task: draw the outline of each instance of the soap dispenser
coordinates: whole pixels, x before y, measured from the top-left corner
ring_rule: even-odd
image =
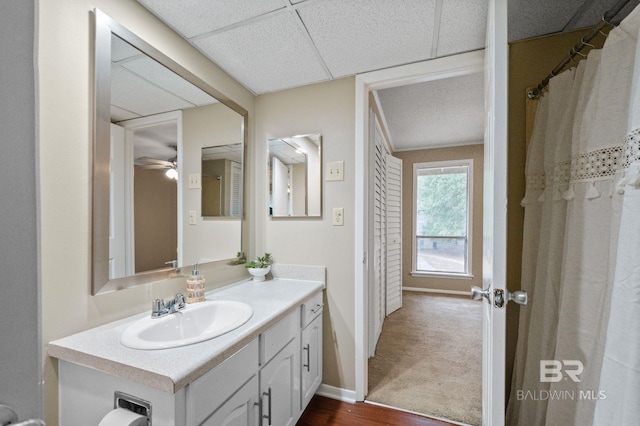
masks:
[[[205,277],[201,275],[198,269],[198,263],[195,263],[192,273],[187,279],[186,281],[187,299],[187,303],[195,303],[205,301],[204,290]]]

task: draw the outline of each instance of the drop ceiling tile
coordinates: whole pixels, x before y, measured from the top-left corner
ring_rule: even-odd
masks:
[[[113,66],[111,76],[111,104],[117,107],[137,114],[141,116],[146,116],[162,112],[173,111],[193,106],[193,105],[178,97],[161,89],[157,86],[143,79],[127,70],[117,66]],[[130,95],[135,92],[135,96]],[[153,98],[153,102],[148,101]]]
[[[509,31],[508,38],[510,42],[553,33],[561,31],[583,4],[585,0],[539,0],[535,1],[527,0],[509,0],[508,5],[508,25]]]
[[[162,65],[147,56],[122,63],[121,66],[138,75],[142,78],[171,93],[197,106],[208,105],[219,101]]]
[[[431,55],[434,22],[435,0],[377,0],[373,3],[369,0],[354,0],[350,1],[331,0],[299,6],[298,12],[323,59],[334,77],[339,77],[429,59]]]
[[[442,6],[441,19],[437,49],[437,56],[443,56],[475,50],[484,48],[485,44],[487,20],[488,3],[487,0],[444,0]]]
[[[482,142],[484,137],[484,92],[483,85],[484,77],[482,73],[468,75],[397,87],[378,91],[380,102],[388,125],[395,150],[423,149],[436,146],[456,145]]]
[[[252,23],[195,40],[194,44],[212,60],[246,87],[258,94],[324,81],[329,78],[293,13],[282,13]]]
[[[178,1],[156,0],[137,0],[144,6],[166,23],[188,38],[215,30],[230,25],[282,8],[286,7],[286,0],[182,0]]]

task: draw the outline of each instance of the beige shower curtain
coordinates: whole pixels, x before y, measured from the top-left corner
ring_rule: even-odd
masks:
[[[633,291],[639,300],[638,282],[640,258],[617,258],[619,242],[628,239],[624,247],[638,248],[640,233],[629,234],[620,226],[622,207],[637,189],[623,185],[638,182],[627,176],[621,183],[626,165],[624,157],[632,82],[637,81],[635,62],[640,9],[636,9],[619,27],[611,31],[602,50],[592,52],[578,68],[553,78],[536,117],[543,124],[535,126],[527,161],[527,191],[523,204],[525,208],[525,234],[523,252],[523,285],[531,294],[530,306],[521,308],[518,345],[507,418],[508,425],[593,425],[597,404],[599,415],[596,424],[628,424],[614,421],[611,413],[634,397],[636,410],[640,403],[637,386],[634,392],[617,393],[614,389],[621,385],[619,378],[612,381],[608,371],[621,376],[635,370],[637,383],[639,349],[621,364],[617,350],[623,337],[611,330],[618,313],[620,300],[627,302]],[[622,291],[627,297],[617,297],[618,289],[614,291],[613,309],[611,299],[614,277],[626,268],[638,275]],[[626,218],[626,229],[640,228],[640,213]],[[626,312],[638,314],[639,304],[625,304]],[[640,348],[639,332],[630,348]]]

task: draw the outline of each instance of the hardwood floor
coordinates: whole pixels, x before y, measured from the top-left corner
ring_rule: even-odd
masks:
[[[353,404],[315,395],[298,422],[296,426],[317,426],[321,425],[346,426],[451,426],[453,424],[442,421],[431,419],[401,411],[366,403],[357,403]]]

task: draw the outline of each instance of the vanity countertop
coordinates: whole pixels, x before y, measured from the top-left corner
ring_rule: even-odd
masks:
[[[182,347],[158,350],[138,350],[125,347],[119,341],[121,333],[132,323],[150,314],[148,312],[90,329],[49,343],[48,354],[54,358],[90,367],[109,374],[137,382],[164,391],[174,393],[181,389],[224,361],[253,340],[261,333],[291,312],[311,296],[324,289],[324,283],[320,281],[276,278],[265,282],[243,281],[206,293],[207,300],[229,300],[247,303],[253,308],[253,315],[249,321],[237,329],[213,339]]]

